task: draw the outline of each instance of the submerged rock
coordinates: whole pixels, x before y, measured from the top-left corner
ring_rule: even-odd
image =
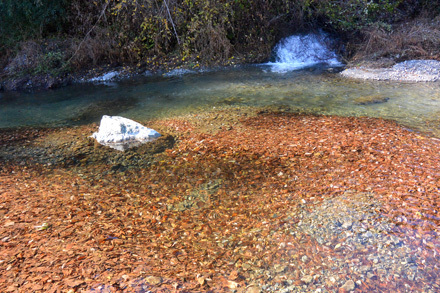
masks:
[[[359,97],[354,100],[356,105],[369,105],[373,104],[384,103],[388,101],[389,99],[390,98],[380,95],[371,95],[367,96],[363,96]]]
[[[93,133],[92,137],[96,139],[99,143],[121,151],[128,149],[128,148],[138,146],[142,144],[156,139],[161,136],[157,131],[146,127],[139,123],[123,117],[117,116],[110,116],[104,115],[101,120],[98,132]]]

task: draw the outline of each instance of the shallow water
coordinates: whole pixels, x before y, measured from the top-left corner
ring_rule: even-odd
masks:
[[[151,164],[149,148],[124,153],[93,146],[81,133],[84,128],[61,130],[23,148],[1,146],[0,157],[13,162],[18,173],[3,169],[1,186],[8,196],[8,224],[1,227],[10,236],[20,224],[36,227],[63,219],[47,229],[55,239],[41,237],[30,240],[29,230],[22,229],[23,237],[4,238],[16,244],[5,246],[13,256],[17,247],[34,256],[33,245],[49,247],[58,253],[49,255],[43,251],[35,258],[22,258],[19,268],[10,266],[4,273],[29,276],[34,264],[56,274],[50,267],[70,257],[75,265],[90,269],[90,277],[106,282],[93,292],[111,291],[116,282],[93,271],[97,266],[104,268],[107,264],[94,262],[95,250],[86,249],[94,239],[100,239],[99,259],[121,259],[122,254],[126,260],[111,264],[115,278],[125,274],[125,265],[139,262],[139,254],[169,277],[184,269],[194,279],[192,264],[202,275],[207,271],[199,266],[215,259],[216,265],[226,272],[244,259],[249,268],[241,271],[247,282],[267,282],[260,288],[268,292],[307,291],[335,292],[348,280],[356,281],[356,289],[365,292],[382,291],[435,292],[439,287],[438,196],[437,140],[424,139],[383,122],[354,127],[375,127],[398,136],[392,146],[384,135],[374,139],[374,132],[355,137],[341,148],[340,142],[346,137],[346,129],[337,124],[330,133],[339,134],[328,141],[329,128],[325,126],[341,119],[316,119],[290,130],[277,128],[273,116],[247,135],[238,128],[214,137],[217,141],[195,139],[197,134],[176,145],[171,155],[162,157],[160,162]],[[177,71],[165,75],[145,76],[99,84],[83,83],[56,90],[34,93],[0,93],[0,127],[79,125],[99,121],[102,115],[119,115],[141,121],[203,111],[228,106],[251,107],[255,106],[319,114],[380,117],[394,120],[413,129],[433,133],[440,138],[440,83],[397,83],[348,80],[321,67],[274,74],[269,66],[244,66],[205,72]],[[205,220],[212,221],[211,232],[201,233],[191,243],[191,233],[181,233],[180,228],[191,230]],[[147,281],[134,273],[131,286],[151,288]],[[58,237],[82,253],[67,256],[67,249],[59,244]],[[89,218],[84,222],[76,218],[72,222],[70,212],[80,210]],[[279,160],[277,151],[281,154],[296,152],[291,161]],[[332,155],[307,153],[311,145]],[[26,160],[37,163],[38,168],[21,169]],[[259,257],[261,242],[271,258]],[[319,133],[316,137],[300,135],[311,129]],[[257,156],[248,156],[242,145],[249,146]],[[160,212],[164,223],[149,222]],[[304,274],[318,277],[311,282],[302,281]],[[184,255],[174,263],[175,251],[185,251]],[[316,198],[309,195],[334,194],[341,196]],[[28,211],[31,202],[42,212]],[[173,146],[174,140],[162,141],[166,148]],[[114,235],[129,235],[119,247],[122,240]],[[299,147],[289,143],[294,135]],[[266,141],[266,129],[274,136]],[[168,246],[176,249],[162,254]],[[46,165],[49,175],[41,174]],[[126,219],[115,225],[116,218]],[[250,259],[244,252],[256,255]],[[63,286],[60,280],[53,286]]]
[[[414,130],[432,133],[436,136],[440,137],[440,83],[406,83],[350,80],[328,71],[324,68],[312,68],[284,73],[273,73],[269,66],[255,65],[198,72],[194,71],[182,74],[139,76],[134,78],[95,84],[91,83],[80,83],[59,89],[34,93],[0,93],[0,128],[12,128],[26,126],[55,126],[76,125],[99,121],[102,115],[118,115],[137,120],[147,120],[197,112],[227,105],[238,106],[275,106],[308,113],[347,116],[365,116],[391,119]]]

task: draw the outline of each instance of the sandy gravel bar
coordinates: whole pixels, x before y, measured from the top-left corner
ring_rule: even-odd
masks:
[[[399,63],[390,68],[371,68],[364,66],[346,69],[340,73],[342,76],[351,78],[373,80],[378,80],[410,82],[434,82],[439,80],[440,76],[440,62],[435,60],[412,60]]]

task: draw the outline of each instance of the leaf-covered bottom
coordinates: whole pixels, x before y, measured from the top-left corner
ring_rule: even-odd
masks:
[[[94,144],[86,137],[94,131],[93,126],[53,130],[25,130],[6,132],[1,135],[0,157],[3,161],[0,176],[0,292],[118,292],[223,292],[256,292],[289,286],[297,291],[336,290],[354,285],[358,291],[415,291],[438,286],[439,221],[438,210],[440,180],[439,161],[440,147],[439,140],[412,132],[392,122],[374,118],[353,118],[262,112],[254,115],[243,115],[216,131],[207,131],[205,126],[216,119],[197,116],[154,121],[153,125],[178,137],[164,141],[164,146],[142,147],[123,153]],[[368,223],[361,217],[350,219],[365,226],[361,232],[404,239],[403,245],[412,249],[421,256],[413,261],[420,277],[405,277],[390,265],[384,267],[385,275],[373,269],[377,263],[371,256],[379,249],[362,242],[342,251],[351,236],[331,237],[322,229],[325,223],[315,222],[307,216],[357,204],[362,193],[362,207],[353,209],[368,218]],[[336,218],[336,229],[354,229],[355,224]],[[393,254],[397,244],[389,242],[378,247]],[[363,266],[373,266],[371,275],[356,269]],[[377,229],[377,222],[393,228]]]

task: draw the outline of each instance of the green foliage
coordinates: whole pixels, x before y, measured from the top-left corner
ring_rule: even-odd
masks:
[[[187,0],[178,1],[172,0],[151,1],[143,0],[139,1],[127,0],[115,1],[111,9],[114,24],[124,29],[119,41],[122,48],[137,52],[137,59],[147,55],[159,55],[168,54],[178,48],[182,57],[194,54],[201,54],[207,59],[218,59],[227,57],[230,49],[230,44],[227,37],[228,31],[232,29],[230,22],[231,8],[229,2],[215,1]]]
[[[38,74],[50,74],[55,76],[59,75],[64,71],[66,70],[66,63],[64,54],[61,52],[52,52],[52,51],[43,55],[40,61],[36,67],[35,67],[31,73]]]
[[[119,26],[120,37],[119,44],[127,51],[136,52],[135,59],[150,55],[162,55],[177,51],[184,57],[197,54],[207,61],[223,60],[230,57],[233,48],[237,51],[255,51],[262,55],[267,55],[274,44],[281,36],[318,27],[323,27],[336,33],[357,32],[373,25],[377,27],[389,28],[403,0],[346,0],[342,1],[318,0],[301,0],[297,1],[281,0],[241,0],[225,1],[215,0],[211,1],[193,0],[116,0],[112,7],[113,23]]]
[[[316,14],[324,18],[326,25],[337,31],[341,31],[345,32],[350,31],[359,31],[375,23],[380,23],[384,24],[389,23],[394,19],[392,17],[403,0],[378,0],[374,1],[370,0],[346,0],[342,1],[315,0],[314,2],[316,9]]]
[[[253,57],[247,60],[259,61],[268,56],[275,43],[281,38],[293,33],[322,28],[339,35],[363,35],[373,28],[378,30],[391,31],[392,25],[397,21],[414,16],[428,10],[434,15],[440,13],[440,1],[414,0],[232,0],[96,0],[92,1],[74,0],[0,0],[0,59],[5,56],[13,57],[17,51],[23,50],[23,41],[40,40],[62,35],[68,39],[61,57],[58,49],[42,52],[34,72],[44,72],[51,71],[59,65],[65,68],[68,59],[72,68],[105,63],[139,63],[147,57],[171,55],[185,60],[189,57],[208,63],[227,60],[231,55],[240,54]],[[0,66],[9,62],[0,60]]]
[[[141,58],[145,56],[169,54],[178,50],[179,54],[184,57],[195,55],[208,62],[227,59],[231,54],[233,48],[243,51],[250,49],[257,50],[267,53],[276,41],[279,28],[290,26],[289,30],[296,30],[304,27],[304,19],[310,19],[311,12],[306,9],[312,3],[308,0],[299,1],[277,0],[236,0],[232,1],[172,0],[116,0],[112,5],[111,11],[112,23],[118,27],[120,47],[125,51],[136,52],[135,58]]]
[[[67,13],[66,9],[69,3],[69,0],[22,0],[18,1],[14,0],[0,0],[0,46],[11,46],[15,43],[21,41],[31,38],[47,36],[49,34],[60,31],[63,27],[63,19]]]

